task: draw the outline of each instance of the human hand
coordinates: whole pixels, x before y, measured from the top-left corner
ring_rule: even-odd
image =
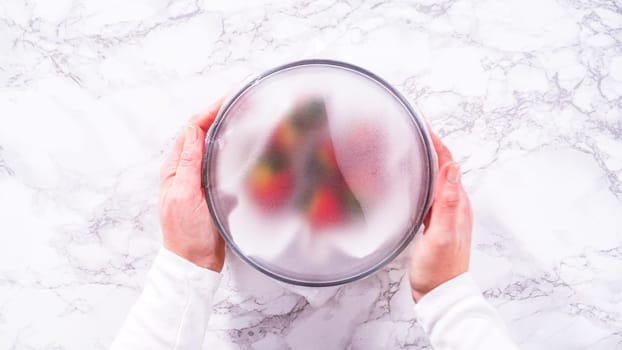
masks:
[[[178,136],[172,151],[161,167],[160,178],[160,189],[159,206],[160,222],[163,233],[163,243],[167,249],[197,265],[217,272],[221,272],[224,262],[225,244],[214,226],[206,202],[201,182],[201,169],[206,133],[212,124],[223,101],[219,101],[206,111],[193,117],[185,127],[184,131]]]
[[[434,147],[438,156],[439,170],[434,189],[434,202],[425,220],[425,231],[415,241],[409,266],[409,276],[413,299],[417,302],[426,294],[443,283],[467,271],[469,266],[472,226],[472,214],[469,199],[460,182],[460,166],[453,161],[451,153],[435,134],[430,131]]]

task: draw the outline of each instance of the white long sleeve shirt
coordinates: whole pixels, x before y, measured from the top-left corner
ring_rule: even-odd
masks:
[[[211,312],[213,297],[221,279],[220,274],[197,266],[163,248],[156,258],[148,276],[146,285],[138,300],[132,309],[112,345],[110,350],[172,350],[201,349]],[[430,338],[432,346],[437,350],[459,350],[466,349],[493,350],[518,349],[509,336],[502,321],[494,309],[485,301],[471,276],[467,273],[446,282],[424,296],[415,306],[415,312],[418,320]]]

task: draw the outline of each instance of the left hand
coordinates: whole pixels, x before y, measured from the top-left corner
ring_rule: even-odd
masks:
[[[159,207],[160,221],[163,234],[163,241],[165,248],[197,265],[217,272],[221,271],[224,264],[225,244],[214,226],[207,205],[201,181],[201,170],[206,134],[213,122],[223,101],[219,101],[206,111],[192,118],[176,141],[172,151],[162,166],[160,176],[161,180],[160,187]]]
[[[434,189],[434,202],[430,211],[425,220],[425,229],[422,236],[417,237],[410,262],[409,275],[413,299],[417,302],[433,289],[446,282],[468,271],[470,255],[472,228],[472,213],[469,198],[460,181],[460,167],[453,159],[449,150],[434,133],[430,130],[431,137],[438,157],[439,165],[439,170]]]

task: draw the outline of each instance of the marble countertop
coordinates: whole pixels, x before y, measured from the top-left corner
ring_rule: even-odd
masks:
[[[57,0],[2,0],[0,10],[0,349],[106,349],[138,294],[161,240],[157,215],[158,167],[186,119],[244,80],[278,64],[304,58],[320,57],[344,60],[368,68],[391,82],[421,109],[461,163],[475,215],[471,270],[487,298],[500,312],[514,338],[523,349],[622,349],[622,3],[618,0],[485,0],[347,1]],[[426,349],[431,347],[414,318],[405,273],[406,254],[367,279],[338,288],[297,293],[252,270],[229,254],[224,280],[217,296],[206,349]]]

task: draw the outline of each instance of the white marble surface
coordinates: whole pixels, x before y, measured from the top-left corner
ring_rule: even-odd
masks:
[[[156,209],[158,167],[175,134],[187,118],[244,79],[283,62],[310,57],[340,58],[365,67],[386,78],[418,105],[461,162],[476,216],[471,269],[490,302],[498,308],[512,335],[523,349],[621,349],[622,339],[622,3],[618,0],[271,1],[125,0],[1,0],[0,11],[0,349],[106,349],[138,292],[161,240]],[[315,297],[300,297],[231,258],[227,263],[225,280],[219,292],[206,349],[429,349],[429,343],[414,319],[402,257],[374,276]]]

